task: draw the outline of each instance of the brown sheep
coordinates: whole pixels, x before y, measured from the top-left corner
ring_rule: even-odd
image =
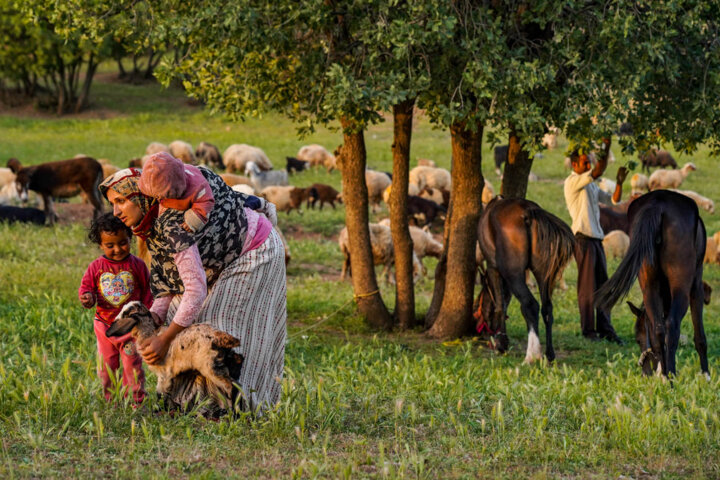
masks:
[[[305,189],[308,191],[307,196],[307,202],[306,207],[314,209],[315,205],[319,200],[320,203],[320,211],[326,202],[329,203],[335,210],[335,202],[343,203],[342,202],[341,194],[330,185],[315,183]]]

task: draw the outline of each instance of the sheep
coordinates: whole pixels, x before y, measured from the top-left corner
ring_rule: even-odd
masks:
[[[319,209],[321,210],[326,202],[329,203],[335,210],[335,202],[343,203],[340,193],[331,186],[319,183],[315,183],[305,189],[308,191],[307,196],[306,208],[314,208],[316,203],[319,201],[320,205]]]
[[[390,201],[390,197],[392,189],[392,183],[382,192],[382,198],[385,203],[389,205]],[[416,185],[412,184],[408,184],[408,195],[414,195],[418,196],[421,193]]]
[[[286,170],[278,170],[262,171],[254,162],[250,161],[245,164],[245,174],[249,176],[251,184],[256,191],[260,192],[269,186],[277,185],[282,186],[286,186],[289,184],[288,179],[288,174]]]
[[[543,136],[542,143],[543,146],[548,149],[552,149],[557,148],[558,143],[557,141],[557,137],[559,133],[559,129],[555,127],[551,127],[548,132]]]
[[[391,181],[387,174],[371,170],[365,170],[365,180],[368,192],[368,198],[373,210],[378,207],[383,197],[383,192],[390,186]]]
[[[649,173],[651,167],[672,167],[672,169],[676,169],[677,165],[676,161],[668,151],[652,149],[640,155],[640,160],[642,164],[642,169]]]
[[[272,170],[273,166],[266,154],[260,148],[244,144],[233,144],[227,148],[223,154],[223,157],[227,172],[232,173],[245,171],[247,162],[252,162],[261,170]]]
[[[631,194],[643,193],[649,191],[649,180],[647,176],[643,174],[639,173],[635,173],[631,178]]]
[[[250,179],[245,176],[228,173],[224,173],[219,175],[225,183],[230,187],[241,184],[252,186]]]
[[[606,234],[602,242],[605,253],[608,258],[618,258],[623,259],[629,247],[629,236],[621,230],[615,230]]]
[[[388,283],[393,283],[390,277],[390,269],[394,262],[394,250],[390,228],[384,225],[369,223],[370,239],[374,265],[384,265],[382,273]],[[350,275],[350,260],[349,237],[346,226],[339,233],[338,241],[341,251],[344,256],[344,261],[341,274],[341,280],[344,281],[346,275]],[[412,256],[413,266],[413,282],[417,281],[422,271],[422,266],[414,251]]]
[[[450,172],[442,168],[435,168],[422,166],[418,166],[409,171],[409,183],[415,184],[419,190],[421,190],[426,187],[437,188],[451,191],[451,177]]]
[[[128,166],[130,168],[142,168],[146,162],[147,160],[151,155],[147,154],[145,156],[139,157],[134,158],[129,161]]]
[[[180,140],[175,140],[168,145],[169,151],[171,155],[180,160],[184,163],[193,165],[197,163],[194,151],[191,144]]]
[[[337,168],[337,161],[335,156],[322,146],[317,144],[310,144],[312,145],[307,145],[300,148],[296,156],[298,160],[309,162],[310,166],[313,167],[322,165],[330,172]]]
[[[494,188],[492,184],[486,179],[484,181],[484,185],[481,196],[481,201],[483,205],[487,205],[496,196]]]
[[[208,396],[215,400],[221,408],[229,409],[237,392],[233,387],[233,380],[239,377],[243,357],[232,350],[240,345],[240,340],[207,324],[193,324],[178,333],[170,344],[164,359],[155,364],[146,366],[157,376],[157,393],[171,400],[173,380],[180,375],[194,370],[205,379]],[[138,301],[133,301],[126,304],[106,332],[106,337],[117,337],[129,333],[136,342],[150,339],[165,329],[156,326],[153,317],[145,305]]]
[[[286,169],[290,175],[294,172],[300,172],[307,169],[310,165],[310,163],[293,157],[286,157]]]
[[[231,187],[232,190],[247,195],[256,195],[256,193],[252,186],[245,184],[236,184]]]
[[[418,158],[417,161],[417,165],[420,166],[425,166],[435,168],[437,167],[436,163],[432,160],[423,158]]]
[[[300,209],[302,202],[307,196],[308,191],[305,189],[292,186],[270,186],[263,189],[260,193],[261,196],[275,205],[278,211],[284,211],[289,214],[292,209],[296,209],[301,213],[302,213]]]
[[[426,187],[419,193],[420,197],[434,202],[439,205],[448,206],[447,200],[449,200],[449,193],[443,190]]]
[[[671,190],[686,196],[694,200],[698,207],[703,209],[710,213],[710,214],[714,214],[714,202],[710,199],[690,190],[683,190],[671,189]]]
[[[439,259],[443,251],[443,244],[435,240],[431,234],[416,226],[409,225],[409,231],[413,245],[413,251],[422,265],[422,274],[425,275],[427,271],[422,261],[425,256],[431,256]],[[391,228],[390,218],[387,218],[380,221],[379,224]]]
[[[9,184],[13,184],[15,182],[16,176],[10,168],[4,167],[0,167],[0,189],[4,187]]]
[[[692,171],[697,170],[697,168],[693,163],[688,162],[679,170],[656,170],[649,178],[649,189],[652,190],[672,188],[678,188],[683,182],[691,170]]]
[[[149,156],[161,152],[171,152],[167,145],[163,144],[159,142],[152,142],[147,146],[145,151],[145,155]]]
[[[598,180],[597,184],[600,189],[601,190],[610,195],[613,195],[617,185],[618,184],[614,181],[604,177],[602,177]]]
[[[717,233],[712,237],[707,237],[705,254],[704,257],[704,263],[711,264],[720,264],[720,252],[718,248],[718,244],[716,240]]]
[[[407,201],[407,211],[409,216],[415,219],[415,221],[424,226],[428,226],[432,224],[436,217],[440,218],[444,220],[447,209],[444,207],[432,201],[416,196],[409,195]]]
[[[99,160],[97,160],[101,163],[103,179],[105,179],[113,175],[119,171],[120,171],[120,168],[108,163],[104,163]]]
[[[211,167],[219,169],[226,168],[223,162],[223,158],[217,146],[203,141],[199,143],[195,151],[195,155],[199,163]]]

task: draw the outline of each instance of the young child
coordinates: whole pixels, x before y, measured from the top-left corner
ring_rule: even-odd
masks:
[[[149,308],[153,301],[149,284],[149,272],[144,262],[130,253],[130,243],[132,231],[111,213],[106,213],[93,221],[87,237],[102,249],[103,254],[89,265],[84,275],[78,292],[81,303],[86,308],[96,307],[94,322],[98,353],[102,359],[103,366],[98,373],[103,386],[105,398],[110,401],[112,388],[111,375],[115,374],[121,359],[123,368],[123,386],[132,390],[134,403],[138,404],[142,402],[146,394],[144,387],[145,376],[142,367],[142,358],[137,351],[130,334],[114,338],[107,338],[105,333],[125,304],[135,300],[141,301]]]
[[[185,164],[168,153],[160,152],[149,157],[143,166],[142,173],[138,184],[141,194],[159,199],[161,208],[168,208],[185,211],[182,227],[187,231],[193,233],[199,231],[206,225],[208,216],[214,205],[215,201],[208,182],[197,167]]]

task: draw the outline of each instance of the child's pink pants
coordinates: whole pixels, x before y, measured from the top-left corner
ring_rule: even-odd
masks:
[[[98,353],[102,359],[103,365],[98,374],[103,386],[105,398],[110,401],[113,388],[111,376],[116,372],[119,366],[119,359],[122,359],[123,373],[122,383],[125,388],[125,392],[132,389],[134,402],[141,403],[146,395],[144,387],[145,378],[142,366],[142,357],[137,351],[134,341],[129,333],[123,336],[110,338],[106,337],[105,333],[109,326],[98,320],[94,320],[94,328],[97,339],[97,345]]]

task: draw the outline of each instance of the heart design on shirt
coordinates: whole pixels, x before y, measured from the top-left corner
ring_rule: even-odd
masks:
[[[100,291],[107,302],[114,306],[119,306],[129,299],[135,288],[133,275],[127,271],[122,271],[115,274],[108,272],[101,274],[100,279]]]

